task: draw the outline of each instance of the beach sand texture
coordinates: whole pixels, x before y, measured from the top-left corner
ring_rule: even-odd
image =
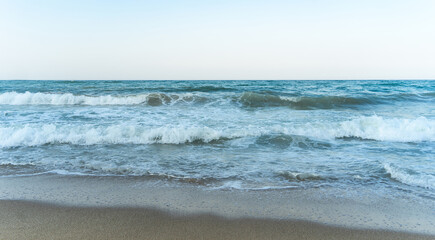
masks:
[[[430,236],[380,230],[361,230],[329,226],[302,221],[255,219],[250,218],[230,219],[209,215],[173,215],[157,210],[142,208],[105,208],[83,207],[69,207],[22,201],[4,201],[0,202],[0,239],[344,239],[435,239]]]

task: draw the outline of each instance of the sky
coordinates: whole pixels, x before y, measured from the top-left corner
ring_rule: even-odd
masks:
[[[435,0],[430,0],[271,0],[257,1],[217,0],[213,1],[173,0],[140,1],[136,0],[77,0],[73,1],[51,0],[0,0],[0,79],[94,80],[98,79],[113,80],[156,80],[171,79],[175,80],[279,79],[435,79]]]

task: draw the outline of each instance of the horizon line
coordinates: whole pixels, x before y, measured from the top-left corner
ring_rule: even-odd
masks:
[[[404,79],[384,78],[386,79],[378,78],[380,79],[374,78],[368,79],[0,79],[0,81],[421,81],[425,80],[427,81],[431,81],[435,80],[435,78],[414,78],[416,79],[408,78]]]

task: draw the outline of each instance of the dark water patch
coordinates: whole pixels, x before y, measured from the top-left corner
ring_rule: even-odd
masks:
[[[374,139],[370,139],[364,138],[357,136],[342,136],[340,137],[336,137],[336,139],[347,141],[369,141],[367,142],[377,141]]]
[[[296,147],[305,149],[312,148],[323,149],[331,147],[331,144],[324,142],[312,140],[307,137],[295,135],[275,134],[277,135],[271,134],[273,135],[262,135],[256,139],[256,144],[264,146],[268,146],[273,147],[285,149],[291,147]]]
[[[209,145],[218,144],[222,144],[230,140],[236,139],[237,137],[232,138],[228,137],[220,137],[213,139],[208,139],[194,136],[182,142],[172,143],[163,141],[163,135],[158,135],[150,139],[151,141],[152,142],[148,144],[155,144],[176,145],[206,145],[211,144]]]
[[[426,92],[428,93],[423,93],[420,95],[430,97],[435,97],[435,92]]]
[[[376,104],[377,102],[369,98],[364,98],[362,97],[358,98],[341,96],[329,96],[307,97],[291,97],[281,96],[269,94],[264,94],[252,92],[245,92],[240,96],[238,100],[243,106],[248,107],[289,107],[293,109],[300,110],[325,109],[330,109],[348,107],[363,105]]]
[[[4,164],[0,164],[0,169],[14,169],[29,168],[33,168],[36,166],[33,164],[20,164],[6,163],[2,163]]]
[[[28,174],[35,173],[39,171],[40,171],[39,167],[32,164],[26,163],[22,164],[6,163],[2,163],[4,164],[0,164],[0,176],[6,176],[15,175]]]
[[[146,101],[147,104],[151,106],[159,106],[165,104],[167,104],[171,102],[172,98],[165,94],[160,94],[154,93],[156,94],[151,94],[147,96]]]
[[[322,109],[331,109],[339,107],[353,106],[375,104],[376,102],[367,98],[354,98],[350,97],[332,96],[326,96],[322,97],[303,97],[297,101],[293,104],[294,108],[299,109],[317,109],[315,108]]]
[[[226,137],[220,137],[219,139],[215,139],[208,141],[206,141],[202,139],[196,139],[192,141],[187,142],[186,144],[189,145],[204,145],[208,144],[213,145],[222,144],[228,141],[236,139],[236,137],[232,138]]]
[[[286,106],[290,103],[287,101],[282,99],[278,96],[268,94],[264,94],[251,92],[245,92],[240,96],[239,101],[245,106],[249,107],[253,107],[280,106]]]
[[[373,96],[373,98],[377,98],[377,100],[381,101],[388,104],[389,103],[399,101],[427,101],[428,97],[432,97],[435,96],[435,92],[417,93],[408,93],[404,92],[406,93],[402,93],[386,94],[388,95],[382,94],[377,96]]]

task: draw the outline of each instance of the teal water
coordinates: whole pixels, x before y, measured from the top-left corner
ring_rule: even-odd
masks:
[[[337,188],[357,187],[373,189],[380,192],[406,192],[414,198],[435,199],[435,81],[0,81],[0,177],[13,177],[44,174],[91,175],[95,176],[140,177],[145,181],[181,182],[208,188],[248,189]]]

